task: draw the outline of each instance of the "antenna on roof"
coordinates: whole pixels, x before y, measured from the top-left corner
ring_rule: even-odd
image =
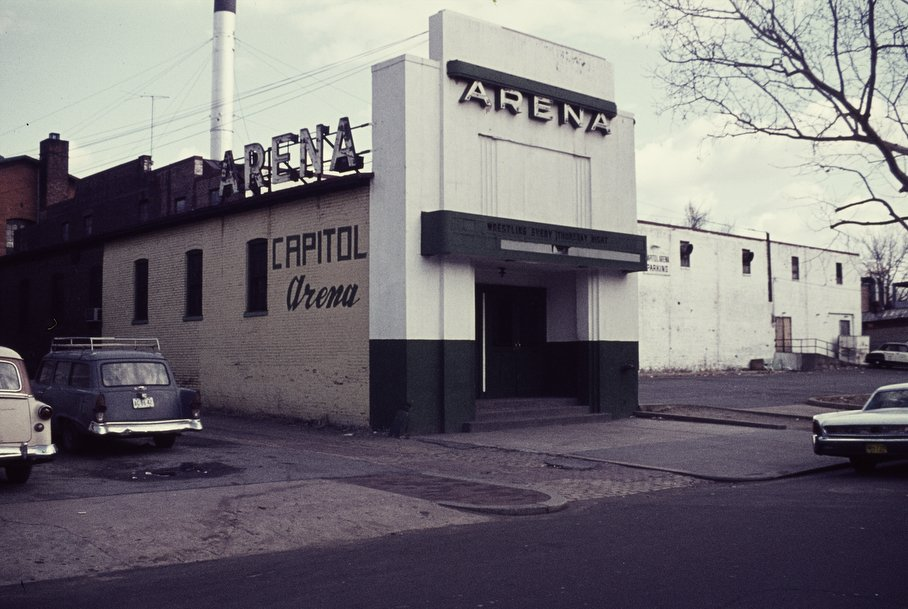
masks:
[[[154,130],[154,109],[155,99],[168,99],[170,96],[159,95],[155,95],[148,94],[144,95],[140,95],[140,97],[147,98],[151,98],[151,107],[150,130],[150,148],[149,155],[152,159],[152,163],[153,161]]]

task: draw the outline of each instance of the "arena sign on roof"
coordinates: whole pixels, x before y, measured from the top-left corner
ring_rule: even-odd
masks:
[[[327,126],[318,124],[313,135],[308,129],[301,129],[299,133],[287,133],[275,136],[271,139],[271,146],[266,149],[261,143],[252,143],[244,146],[242,191],[251,190],[256,196],[264,189],[270,189],[277,184],[293,181],[302,181],[306,178],[322,179],[325,173],[325,160],[326,146],[331,146],[331,158],[327,168],[329,172],[342,173],[360,170],[364,165],[362,154],[357,154],[349,119],[342,116],[333,135]],[[240,191],[240,170],[236,165],[231,151],[227,151],[221,165],[220,194]],[[333,145],[328,138],[334,135]]]
[[[485,108],[493,108],[497,111],[506,110],[513,115],[525,113],[531,119],[543,122],[557,120],[559,125],[565,125],[591,133],[597,133],[604,136],[610,134],[609,121],[617,115],[617,107],[614,102],[606,100],[457,60],[447,62],[448,77],[468,83],[459,99],[461,103],[475,102]]]

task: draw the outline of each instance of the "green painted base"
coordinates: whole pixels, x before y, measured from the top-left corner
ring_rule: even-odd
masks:
[[[370,424],[373,429],[388,429],[395,433],[421,434],[458,432],[475,417],[475,402],[478,395],[477,383],[476,344],[471,341],[396,340],[371,340],[370,345]],[[551,380],[546,384],[546,394],[577,398],[580,402],[588,404],[591,412],[610,414],[614,419],[632,416],[638,405],[638,346],[636,342],[601,341],[594,342],[550,343]]]

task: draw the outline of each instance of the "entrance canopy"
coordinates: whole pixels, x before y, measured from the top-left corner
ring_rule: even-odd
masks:
[[[599,268],[627,272],[646,271],[646,240],[644,236],[524,221],[444,210],[421,213],[421,252],[422,256],[445,255],[457,255],[476,258],[512,261],[525,261],[583,268]]]

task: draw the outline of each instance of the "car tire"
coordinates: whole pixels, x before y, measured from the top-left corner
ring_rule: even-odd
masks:
[[[875,460],[863,457],[850,457],[850,462],[855,471],[859,473],[866,474],[872,472],[877,464]]]
[[[6,476],[8,481],[15,484],[23,484],[29,479],[32,469],[32,464],[23,462],[24,463],[18,463],[6,465],[5,468]]]
[[[153,441],[156,447],[162,449],[169,449],[173,447],[176,440],[177,434],[161,434],[153,436]]]
[[[73,453],[78,452],[84,449],[86,444],[86,439],[74,423],[68,420],[60,420],[59,425],[59,440],[60,446],[63,451]]]

